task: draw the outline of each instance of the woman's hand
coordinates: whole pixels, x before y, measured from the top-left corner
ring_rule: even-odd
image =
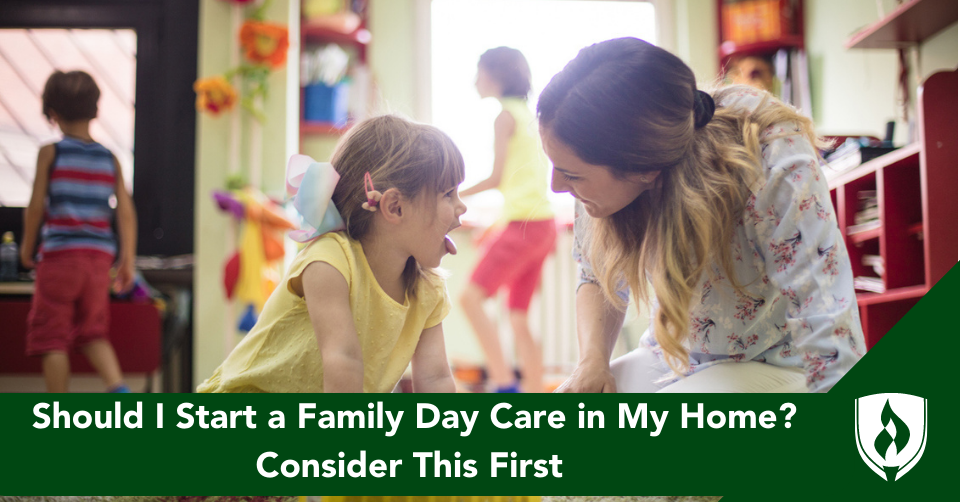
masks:
[[[610,370],[609,362],[597,359],[589,359],[580,362],[570,377],[554,391],[558,393],[616,393],[616,382]]]

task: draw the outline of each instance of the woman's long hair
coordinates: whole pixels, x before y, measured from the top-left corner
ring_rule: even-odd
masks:
[[[641,40],[623,37],[586,47],[552,80],[541,95],[537,109],[541,127],[570,147],[586,163],[607,166],[615,177],[659,170],[657,184],[622,209],[606,218],[588,218],[584,249],[608,302],[626,308],[615,292],[625,281],[637,302],[649,303],[647,283],[651,284],[659,307],[653,319],[653,333],[672,369],[681,374],[689,368],[688,339],[690,308],[695,290],[708,267],[718,265],[737,291],[744,292],[733,269],[731,246],[736,228],[751,194],[750,187],[760,179],[760,133],[776,123],[792,121],[812,143],[817,144],[811,121],[768,95],[754,112],[717,107],[711,120],[698,129],[695,125],[696,84],[693,72],[675,55]],[[717,104],[745,87],[735,87],[713,91],[712,97]]]

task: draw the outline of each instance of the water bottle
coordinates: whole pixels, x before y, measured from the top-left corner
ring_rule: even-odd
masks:
[[[18,266],[19,258],[18,247],[14,240],[14,236],[12,232],[8,231],[3,234],[2,243],[0,246],[0,282],[5,282],[16,281],[18,278]]]

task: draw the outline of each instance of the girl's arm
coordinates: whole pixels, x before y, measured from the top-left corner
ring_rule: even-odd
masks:
[[[443,336],[442,323],[430,328],[423,330],[412,359],[413,381],[414,392],[422,393],[457,392],[447,359]]]
[[[120,247],[117,265],[117,275],[115,280],[114,289],[119,292],[125,292],[133,285],[135,272],[134,267],[136,256],[137,232],[137,219],[134,204],[124,182],[119,162],[114,156],[114,161],[116,168],[116,181],[115,192],[117,200],[117,223]]]
[[[44,205],[49,186],[50,171],[55,155],[55,145],[51,144],[43,147],[39,150],[32,194],[28,205],[24,212],[24,228],[20,252],[22,265],[27,268],[35,268],[34,255],[37,238],[44,213]]]
[[[497,188],[500,184],[502,177],[506,160],[508,142],[510,138],[514,134],[516,125],[513,117],[508,111],[503,111],[496,119],[494,125],[494,159],[493,170],[490,177],[467,189],[460,191],[460,196],[463,197],[475,194],[490,189]]]
[[[323,262],[314,262],[306,267],[301,277],[303,294],[317,341],[323,365],[323,385],[325,393],[340,392],[363,392],[363,367],[362,352],[358,335],[354,325],[349,299],[349,288],[342,274],[330,264]]]
[[[578,289],[576,297],[576,324],[578,336],[580,358],[577,366],[572,375],[558,388],[556,392],[599,392],[612,393],[616,392],[616,383],[610,370],[610,360],[616,340],[624,321],[625,312],[619,310],[609,303],[598,285],[593,283],[584,283]]]

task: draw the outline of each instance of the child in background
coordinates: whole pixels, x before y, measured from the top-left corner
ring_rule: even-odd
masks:
[[[544,392],[541,350],[528,325],[528,307],[539,281],[543,262],[554,246],[556,233],[552,210],[546,197],[548,164],[540,144],[535,120],[527,105],[527,96],[531,89],[529,65],[520,51],[505,46],[487,50],[479,59],[476,86],[481,98],[494,97],[500,101],[503,109],[494,122],[494,165],[490,177],[461,192],[465,196],[496,188],[502,193],[504,201],[502,220],[506,222],[506,228],[490,242],[472,275],[470,283],[460,298],[461,304],[477,336],[486,357],[488,378],[498,392],[518,392],[521,388],[504,359],[496,326],[483,310],[483,303],[503,285],[509,290],[509,319],[515,338],[524,392]]]
[[[123,380],[119,362],[108,339],[110,279],[111,266],[117,259],[114,291],[127,291],[133,285],[136,248],[136,216],[132,200],[125,187],[119,163],[114,155],[90,136],[90,123],[97,115],[100,90],[90,75],[81,71],[64,72],[56,71],[47,79],[42,96],[43,114],[63,132],[63,140],[42,147],[39,152],[32,196],[24,215],[24,234],[20,259],[26,268],[36,268],[36,284],[29,315],[26,354],[40,356],[48,392],[67,392],[70,373],[68,350],[75,346],[81,348],[93,367],[97,370],[110,392],[130,392]],[[115,196],[119,251],[110,225],[114,215],[110,199]],[[36,262],[33,257],[39,230],[42,240]]]
[[[441,322],[451,308],[443,280],[435,269],[445,254],[457,252],[447,233],[460,225],[459,217],[467,210],[456,192],[465,172],[462,157],[452,141],[437,129],[387,115],[356,124],[338,144],[330,163],[318,163],[303,155],[294,156],[288,165],[287,188],[304,219],[304,228],[290,235],[296,240],[309,243],[298,254],[280,285],[269,297],[255,326],[208,380],[199,385],[198,392],[391,392],[412,361],[414,392],[456,392],[446,357]]]

